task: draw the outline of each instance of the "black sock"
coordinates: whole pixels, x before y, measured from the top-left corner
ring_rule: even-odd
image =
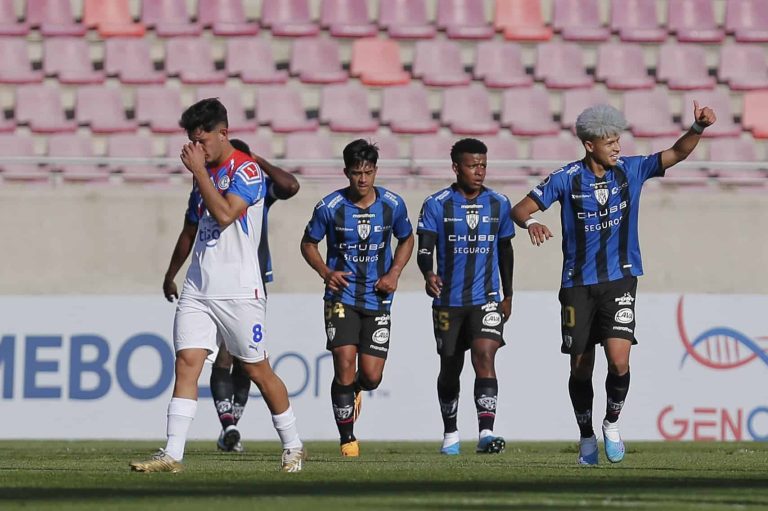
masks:
[[[576,419],[580,432],[582,438],[588,438],[594,435],[592,420],[592,405],[594,394],[591,380],[579,380],[571,376],[568,383],[570,396]]]
[[[609,371],[605,382],[605,386],[607,397],[607,403],[605,420],[612,423],[617,422],[628,392],[630,381],[630,375],[629,370],[624,375],[620,376],[614,374]]]
[[[441,412],[442,419],[444,424],[444,433],[452,433],[457,431],[458,400],[460,391],[460,385],[458,380],[454,383],[448,385],[444,384],[438,379],[437,389]]]
[[[233,381],[228,368],[222,368],[213,366],[211,374],[210,383],[211,391],[218,416],[223,429],[235,423],[232,400],[233,396]]]
[[[340,436],[340,443],[344,444],[356,440],[353,433],[354,419],[353,413],[354,407],[354,384],[348,385],[339,385],[334,378],[331,388],[331,397],[335,420]]]
[[[243,414],[245,406],[248,400],[251,384],[251,380],[249,376],[242,366],[241,362],[234,361],[232,371],[233,395],[233,412],[235,424],[238,423]]]
[[[488,430],[493,430],[495,418],[498,392],[498,383],[496,378],[476,378],[474,386],[474,396],[478,420],[479,431]]]

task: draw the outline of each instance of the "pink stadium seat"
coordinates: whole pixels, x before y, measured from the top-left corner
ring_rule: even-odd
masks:
[[[666,82],[668,89],[678,90],[710,89],[714,87],[716,82],[714,77],[710,76],[706,62],[706,51],[701,45],[695,45],[667,43],[660,48],[657,72],[657,80]]]
[[[27,22],[21,22],[16,14],[14,0],[0,0],[0,36],[26,36],[29,32],[29,26]]]
[[[549,94],[543,87],[536,87],[509,89],[503,92],[502,102],[501,122],[503,126],[509,127],[513,135],[522,136],[556,135],[560,130],[560,126],[553,121],[549,100]]]
[[[638,153],[636,141],[631,132],[625,132],[620,135],[620,154],[626,156],[638,155]]]
[[[208,98],[218,98],[223,103],[227,110],[229,127],[230,132],[252,132],[256,130],[257,124],[255,120],[246,118],[241,92],[240,88],[215,86],[204,86],[198,88],[196,98],[197,101]]]
[[[264,0],[262,5],[261,14],[261,20],[263,25],[270,28],[273,36],[295,37],[310,36],[316,36],[319,32],[319,27],[312,20],[309,8],[309,4],[308,0]]]
[[[38,164],[9,163],[4,159],[0,159],[0,176],[5,181],[48,181],[48,172],[41,169]],[[19,134],[0,134],[0,152],[4,157],[11,156],[35,156],[34,141],[31,136]]]
[[[150,130],[155,133],[178,133],[182,131],[178,123],[183,109],[179,90],[174,88],[159,86],[147,86],[137,88],[136,97],[135,117],[140,124],[149,125]]]
[[[705,130],[704,137],[737,136],[741,133],[741,126],[733,121],[733,116],[729,94],[721,90],[714,90],[712,91],[697,91],[689,92],[684,95],[682,106],[681,127],[687,130],[693,122],[693,108],[694,100],[698,101],[701,107],[707,106],[711,108],[715,111],[717,118],[717,122]]]
[[[396,167],[386,166],[382,165],[382,160],[403,159],[404,157],[401,152],[400,145],[400,140],[398,136],[391,134],[378,133],[370,138],[378,146],[379,159],[377,177],[377,183],[379,179],[400,178],[409,174],[409,168],[400,166]]]
[[[186,36],[198,36],[202,33],[202,29],[200,25],[191,21],[186,6],[186,0],[142,0],[141,19],[145,26],[149,28],[153,28],[156,34],[161,37]]]
[[[268,84],[285,83],[289,77],[287,71],[277,69],[272,55],[272,46],[268,40],[261,38],[232,37],[226,40],[227,49],[226,64],[227,73],[231,76],[239,76],[244,83]]]
[[[718,74],[721,81],[726,82],[732,91],[741,91],[763,89],[768,89],[768,67],[764,48],[760,45],[734,44],[727,44],[721,47]]]
[[[487,157],[488,161],[488,168],[486,176],[487,181],[498,183],[503,183],[511,186],[520,185],[527,185],[529,177],[527,170],[523,168],[517,168],[505,167],[498,163],[501,160],[513,160],[520,159],[517,144],[514,138],[510,137],[494,136],[488,137],[482,139],[488,149]]]
[[[141,24],[135,23],[131,15],[130,10],[129,0],[83,0],[83,22],[86,26],[97,29],[101,37],[109,37],[130,36],[139,37],[144,35],[145,31],[145,27]]]
[[[16,122],[12,119],[7,119],[3,117],[5,116],[0,115],[0,133],[14,132],[16,128]]]
[[[756,141],[751,138],[729,138],[712,139],[709,143],[709,159],[714,162],[759,162],[755,149]],[[757,163],[754,168],[729,168],[725,166],[712,172],[717,177],[719,182],[730,185],[743,186],[763,186],[766,181]]]
[[[258,88],[256,92],[256,116],[260,124],[269,124],[273,131],[279,133],[284,133],[300,131],[315,131],[319,125],[317,119],[307,119],[304,107],[298,90],[289,86],[282,86],[273,85]]]
[[[427,14],[426,3],[421,0],[390,0],[379,3],[379,14],[378,23],[380,27],[387,30],[389,35],[393,39],[432,39],[435,35],[436,29],[430,22]]]
[[[39,28],[41,35],[45,37],[60,36],[84,36],[88,28],[75,21],[70,0],[27,0],[26,5],[26,21],[30,26]]]
[[[302,82],[319,84],[338,83],[345,82],[348,78],[347,73],[342,68],[338,44],[335,40],[326,38],[301,38],[294,41],[292,47],[290,65],[290,71],[292,75],[297,75]]]
[[[111,76],[117,76],[122,83],[131,85],[146,84],[160,84],[165,82],[165,74],[155,70],[151,59],[149,42],[142,38],[110,38],[105,41],[105,62],[104,67],[107,74]]]
[[[71,132],[75,131],[77,127],[76,123],[65,118],[59,87],[52,85],[32,85],[18,88],[16,92],[16,118],[19,123],[27,123],[32,131],[36,133],[48,133]]]
[[[366,0],[322,0],[320,15],[320,21],[323,28],[329,29],[330,34],[334,37],[372,37],[376,35],[378,31],[377,26],[371,23],[369,18]]]
[[[108,138],[106,156],[114,158],[149,158],[153,156],[153,140],[150,136],[135,134],[117,134]],[[135,182],[160,181],[167,180],[168,176],[157,167],[149,164],[112,163],[108,169],[112,172],[120,172],[125,182]]]
[[[583,41],[606,41],[610,35],[610,30],[601,24],[598,4],[598,0],[554,0],[553,11],[553,26],[561,35],[564,40]]]
[[[165,62],[166,72],[170,75],[178,75],[183,83],[190,84],[218,84],[226,82],[226,73],[215,69],[212,53],[208,40],[202,38],[186,37],[170,38],[166,44],[166,57]]]
[[[727,0],[725,22],[726,31],[733,34],[736,41],[741,42],[768,42],[768,4],[762,0]]]
[[[189,138],[181,129],[177,127],[176,134],[166,137],[165,142],[165,156],[169,158],[173,159],[173,163],[166,166],[164,170],[168,173],[179,173],[191,180],[191,174],[184,166],[180,159],[181,151],[184,145],[190,142]]]
[[[367,90],[358,83],[349,83],[347,84],[335,84],[324,87],[321,92],[320,113],[320,121],[329,125],[332,132],[359,133],[371,132],[378,129],[378,121],[373,118],[368,107],[368,101]]]
[[[396,41],[374,38],[356,40],[352,45],[351,76],[358,76],[364,85],[375,86],[384,86],[405,84],[410,81],[410,75],[403,70],[400,55],[399,46]]]
[[[230,36],[253,36],[258,34],[259,28],[257,24],[247,20],[242,0],[198,0],[198,20],[203,26],[211,28],[214,35],[223,37]]]
[[[742,123],[745,130],[750,130],[755,138],[762,139],[768,138],[768,91],[755,91],[744,94],[744,99]],[[718,114],[718,123],[719,121],[719,112]]]
[[[229,138],[239,138],[247,143],[253,153],[267,159],[272,159],[274,156],[272,145],[272,136],[266,134],[252,133],[247,134],[239,134],[234,137]]]
[[[411,156],[417,166],[415,172],[423,177],[441,179],[448,182],[456,177],[451,168],[450,152],[452,147],[456,140],[454,136],[442,135],[424,135],[411,137]],[[419,160],[439,160],[439,163],[425,162]]]
[[[397,133],[417,134],[426,133],[436,133],[440,126],[433,118],[429,107],[428,92],[422,84],[413,83],[409,85],[392,87],[384,89],[380,116],[382,123],[388,124],[392,132]]]
[[[523,64],[520,47],[515,43],[496,41],[484,41],[477,44],[474,72],[475,79],[482,79],[488,88],[527,87],[533,82],[533,78],[525,72],[525,68]]]
[[[586,72],[581,48],[574,43],[549,42],[537,46],[537,58],[535,72],[535,79],[544,81],[547,87],[553,89],[563,89],[589,87],[593,85],[593,80]]]
[[[495,18],[494,25],[497,30],[503,31],[505,39],[516,41],[549,41],[552,36],[552,29],[545,24],[542,16],[540,0],[496,0]]]
[[[332,141],[328,135],[320,133],[293,133],[285,136],[285,159],[336,159],[338,155],[334,154]],[[344,176],[342,169],[343,165],[341,162],[338,166],[317,166],[313,167],[306,165],[295,166],[292,170],[306,176],[327,177],[337,177],[343,180]]]
[[[712,0],[676,0],[668,3],[668,25],[670,30],[676,33],[679,42],[690,42],[707,43],[722,42],[725,36],[724,31],[719,28],[715,19]]]
[[[441,116],[443,124],[449,127],[454,134],[465,135],[477,135],[496,134],[499,130],[499,123],[494,120],[490,105],[489,94],[483,85],[475,83],[471,85],[446,89],[443,93],[443,103]]]
[[[21,84],[38,83],[42,81],[44,77],[43,73],[40,71],[33,70],[28,53],[28,46],[24,38],[12,37],[0,37],[0,67],[0,83],[9,84]]]
[[[598,49],[598,58],[596,70],[596,78],[604,82],[609,89],[624,90],[653,88],[656,82],[647,72],[644,60],[643,50],[640,45],[624,43],[604,43]]]
[[[494,34],[494,29],[486,20],[484,9],[484,0],[438,0],[437,11],[437,27],[445,31],[450,39],[491,39]]]
[[[93,85],[78,88],[76,92],[76,118],[78,123],[88,125],[93,133],[108,133],[131,132],[135,131],[137,127],[136,122],[127,120],[125,113],[120,90],[116,88]]]
[[[48,137],[48,145],[47,154],[51,157],[74,158],[92,157],[94,154],[91,137],[74,134],[60,134]],[[109,176],[108,171],[94,164],[61,162],[47,166],[52,170],[61,172],[64,180],[72,182],[106,182]]]
[[[87,84],[102,83],[105,78],[104,71],[95,71],[91,61],[89,44],[85,39],[72,37],[62,37],[58,38],[48,38],[43,41],[43,66],[45,74],[49,76],[57,76],[60,83],[67,84]]]
[[[680,127],[673,123],[672,115],[668,100],[668,96],[664,90],[660,88],[649,90],[630,91],[624,94],[624,113],[633,135],[637,137],[659,137],[681,135]]]
[[[587,89],[574,89],[563,91],[562,104],[561,125],[566,128],[572,128],[575,124],[577,118],[586,108],[601,104],[610,104],[608,94],[601,88],[591,88]]]
[[[667,30],[660,25],[658,18],[656,0],[611,0],[611,28],[618,33],[621,40],[627,42],[664,42],[667,37]]]
[[[426,41],[417,41],[415,47],[415,54],[413,64],[413,73],[415,77],[420,77],[425,85],[440,87],[446,86],[465,85],[470,82],[470,77],[464,70],[460,47],[455,42],[436,40]]]
[[[548,175],[562,166],[583,157],[584,151],[582,144],[577,137],[569,133],[562,133],[557,135],[537,137],[532,140],[530,146],[530,160],[549,160],[559,162],[553,166],[532,168],[530,172],[541,175]]]

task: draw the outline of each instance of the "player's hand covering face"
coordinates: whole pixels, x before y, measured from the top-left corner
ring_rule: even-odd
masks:
[[[483,185],[486,174],[487,166],[487,154],[476,154],[462,153],[459,162],[453,162],[453,169],[457,177],[457,182],[462,189],[471,193],[476,193],[480,191]]]
[[[223,147],[223,143],[226,139],[227,130],[223,127],[210,132],[206,132],[199,128],[190,134],[190,141],[201,146],[204,156],[204,164],[218,163],[222,157],[227,155],[222,155]]]

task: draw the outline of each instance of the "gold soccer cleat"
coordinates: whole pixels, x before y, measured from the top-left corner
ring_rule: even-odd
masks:
[[[184,467],[182,463],[176,460],[166,453],[163,449],[159,449],[149,460],[137,462],[131,462],[130,465],[132,471],[141,472],[164,472],[177,473],[183,471]]]
[[[341,453],[343,457],[358,457],[360,453],[358,440],[356,440],[349,442],[345,443],[340,446]]]
[[[306,452],[303,447],[296,449],[287,449],[283,450],[281,462],[282,462],[282,472],[300,472],[303,467],[303,462],[306,458]]]

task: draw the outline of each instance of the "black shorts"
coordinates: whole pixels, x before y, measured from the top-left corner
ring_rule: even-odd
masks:
[[[619,280],[591,285],[560,289],[559,296],[561,307],[561,317],[562,339],[561,352],[567,354],[581,354],[587,352],[597,344],[603,344],[606,339],[615,338],[626,339],[637,345],[634,334],[635,328],[635,300],[637,284],[637,277],[627,277]]]
[[[327,338],[326,349],[331,350],[336,347],[347,345],[358,345],[358,352],[386,359],[388,355],[391,323],[391,318],[389,312],[368,311],[338,302],[325,301],[324,305],[326,332]]]
[[[433,325],[438,354],[442,356],[453,356],[470,348],[473,340],[483,338],[494,340],[504,346],[503,333],[503,319],[497,302],[489,302],[483,305],[479,305],[460,307],[433,307]]]

